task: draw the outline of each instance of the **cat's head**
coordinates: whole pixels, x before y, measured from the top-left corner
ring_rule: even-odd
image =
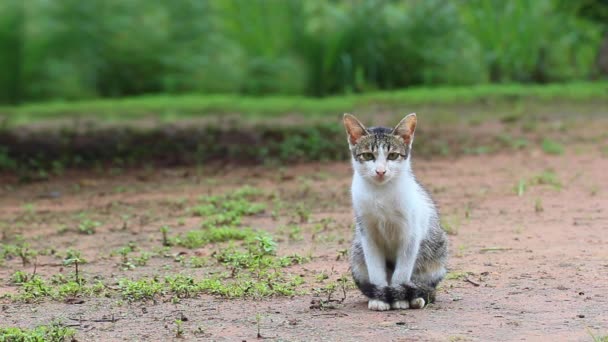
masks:
[[[410,171],[410,153],[415,131],[417,118],[415,112],[404,117],[394,128],[374,127],[367,128],[353,115],[345,114],[343,119],[355,172],[366,180],[376,184],[385,184],[389,182],[401,173]]]

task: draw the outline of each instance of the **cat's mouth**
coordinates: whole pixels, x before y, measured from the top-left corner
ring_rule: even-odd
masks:
[[[377,183],[383,183],[387,181],[388,179],[389,178],[385,175],[380,175],[376,174],[373,178]]]

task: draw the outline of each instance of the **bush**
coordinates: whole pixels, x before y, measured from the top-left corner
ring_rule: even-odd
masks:
[[[546,82],[586,79],[593,70],[599,45],[603,14],[606,7],[601,0],[588,0],[576,5],[564,0],[474,0],[455,2],[436,0],[364,0],[310,1],[288,0],[235,0],[156,2],[141,0],[122,1],[118,0],[33,0],[29,1],[5,0],[0,3],[0,61],[6,71],[0,74],[0,103],[16,103],[33,100],[51,99],[68,100],[110,96],[114,97],[165,92],[237,93],[255,95],[279,94],[326,95],[437,84],[472,84],[488,82]]]
[[[488,80],[494,82],[539,82],[560,81],[586,78],[591,74],[600,40],[600,31],[598,27],[575,16],[571,11],[560,10],[559,1],[547,0],[530,1],[524,0],[503,1],[497,0],[471,0],[460,8],[465,25],[481,46],[482,58],[487,74]]]

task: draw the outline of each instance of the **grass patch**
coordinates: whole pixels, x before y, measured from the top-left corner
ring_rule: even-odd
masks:
[[[450,272],[445,276],[445,280],[462,280],[466,278],[471,274],[470,272],[458,271],[452,271],[454,272]]]
[[[81,296],[104,295],[106,289],[105,285],[98,281],[92,284],[88,284],[82,277],[79,281],[69,280],[60,274],[52,278],[50,282],[37,275],[30,275],[18,272],[17,271],[12,278],[13,281],[20,281],[19,286],[19,293],[15,295],[7,295],[6,297],[16,301],[22,301],[28,303],[36,302],[44,298],[50,298],[56,300],[61,300],[68,297]]]
[[[278,295],[289,296],[298,294],[297,289],[304,282],[303,278],[285,273],[282,268],[307,262],[309,258],[297,255],[277,256],[277,244],[270,235],[250,233],[241,246],[232,245],[218,249],[211,257],[225,271],[213,273],[202,279],[197,280],[189,276],[180,274],[167,276],[163,278],[156,277],[133,280],[124,278],[119,280],[117,287],[108,286],[98,279],[91,282],[78,274],[78,263],[85,263],[77,251],[70,251],[64,260],[64,264],[75,267],[76,272],[66,275],[59,273],[47,279],[21,271],[14,272],[10,280],[20,288],[16,295],[6,295],[9,299],[31,303],[43,299],[62,300],[72,297],[105,296],[119,296],[129,301],[165,300],[178,301],[182,298],[193,297],[200,294],[209,294],[232,298],[243,297],[251,297],[258,298]],[[117,253],[121,255],[123,270],[146,264],[150,254],[142,252],[140,257],[132,258],[128,254],[134,251],[132,245],[119,249]],[[209,266],[207,260],[200,258],[192,258],[188,260],[181,260],[184,266],[195,267]]]
[[[171,240],[171,244],[193,249],[194,248],[198,248],[207,244],[221,242],[237,240],[242,240],[255,235],[254,231],[249,228],[241,228],[226,226],[222,227],[215,227],[198,230],[192,230]]]
[[[564,153],[564,149],[563,145],[556,141],[547,138],[542,141],[541,146],[543,151],[548,154],[553,155],[561,155]]]
[[[0,341],[15,342],[35,342],[39,341],[60,342],[75,341],[75,335],[76,331],[72,328],[64,327],[60,325],[44,325],[31,329],[25,329],[14,327],[4,328],[0,327]]]
[[[289,113],[315,114],[334,113],[338,115],[343,112],[379,105],[396,107],[429,104],[456,104],[460,105],[469,103],[523,100],[546,101],[570,101],[579,102],[605,98],[606,82],[579,82],[575,83],[541,85],[505,84],[493,84],[458,87],[451,86],[410,88],[403,90],[375,92],[357,95],[335,96],[323,98],[313,98],[294,96],[281,96],[247,97],[235,95],[158,95],[116,99],[102,99],[72,102],[50,102],[32,103],[16,107],[0,107],[0,112],[8,115],[9,122],[18,123],[25,123],[47,118],[78,116],[103,117],[107,119],[117,120],[144,116],[148,116],[152,113],[164,118],[197,116],[221,113],[242,113],[249,116],[274,115]]]
[[[562,184],[558,177],[556,173],[550,170],[547,170],[538,175],[534,176],[530,181],[530,184],[537,185],[549,185],[556,189],[556,190],[560,190],[562,188]]]
[[[262,194],[261,190],[249,186],[245,186],[230,193],[219,195],[202,197],[199,204],[189,209],[193,216],[201,217],[203,221],[201,225],[201,229],[189,231],[177,237],[171,239],[167,237],[168,232],[168,228],[162,229],[163,239],[163,244],[177,245],[189,248],[198,248],[207,244],[230,241],[244,240],[255,236],[255,232],[250,228],[245,228],[240,226],[242,217],[257,214],[264,211],[266,207],[266,204],[253,202],[250,200]]]
[[[559,191],[562,189],[562,184],[559,178],[555,172],[550,170],[546,170],[539,174],[532,177],[528,179],[521,178],[518,182],[514,187],[514,191],[519,197],[523,196],[529,187],[533,186],[544,185],[548,185]]]
[[[279,295],[286,296],[292,296],[297,294],[297,287],[305,282],[301,277],[285,275],[279,270],[265,268],[258,271],[255,275],[251,273],[239,273],[234,276],[227,276],[215,275],[200,280],[196,280],[190,276],[182,275],[169,276],[161,280],[157,278],[146,278],[134,281],[124,279],[120,281],[119,287],[122,298],[130,301],[157,300],[163,297],[169,297],[171,301],[176,302],[183,298],[189,298],[204,294],[209,294],[229,298],[237,298],[246,297],[259,298]]]
[[[123,298],[132,301],[136,301],[149,300],[153,299],[158,295],[162,294],[164,290],[163,284],[156,278],[149,279],[145,278],[136,281],[125,279],[120,280],[118,285],[121,294]]]

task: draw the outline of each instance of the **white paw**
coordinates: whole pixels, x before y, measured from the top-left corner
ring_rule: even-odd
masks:
[[[370,299],[368,303],[368,307],[370,310],[377,311],[386,311],[390,309],[390,305],[380,300],[374,299]]]
[[[420,309],[424,308],[425,304],[426,304],[424,299],[422,298],[415,298],[410,301],[410,308],[415,309]]]
[[[411,306],[410,305],[408,301],[396,301],[391,304],[391,308],[394,309],[407,309]]]

